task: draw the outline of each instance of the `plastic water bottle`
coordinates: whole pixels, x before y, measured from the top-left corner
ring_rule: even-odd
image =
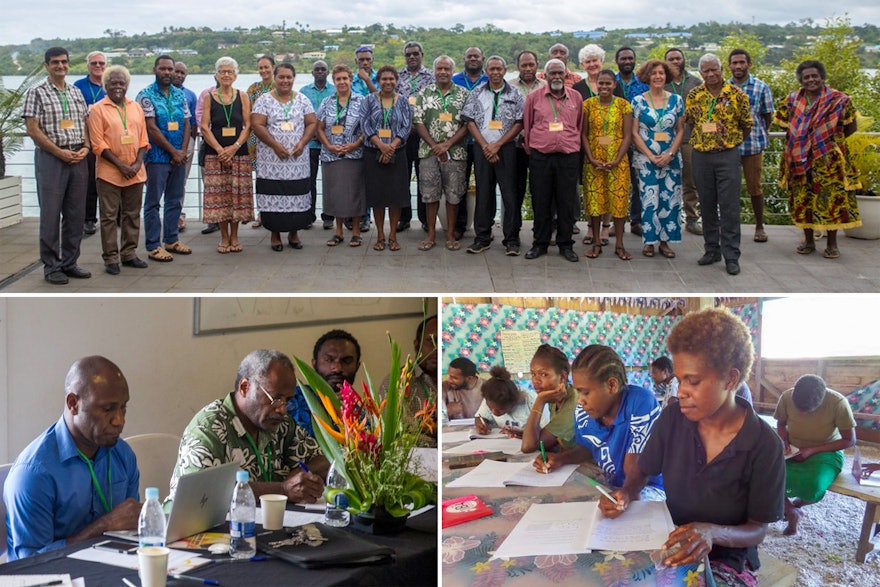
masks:
[[[239,470],[236,473],[236,485],[234,489],[230,510],[230,556],[235,559],[243,559],[252,557],[256,555],[255,521],[256,508],[254,495],[249,483],[249,475],[247,471]]]
[[[350,521],[350,513],[345,509],[349,506],[348,497],[344,494],[340,493],[335,496],[334,503],[328,503],[326,509],[324,523],[329,526],[342,527],[349,525]],[[329,488],[346,489],[347,485],[345,478],[333,463],[330,468],[328,473],[326,485]]]
[[[138,520],[139,543],[140,547],[149,546],[164,546],[166,534],[166,518],[162,507],[158,500],[159,495],[158,488],[152,487],[148,487],[145,492],[146,500],[142,507]]]

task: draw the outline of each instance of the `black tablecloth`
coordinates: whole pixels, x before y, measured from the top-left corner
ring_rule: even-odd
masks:
[[[269,559],[265,561],[205,566],[186,573],[192,576],[219,580],[222,587],[249,587],[381,585],[424,586],[437,585],[437,510],[435,508],[409,521],[407,529],[398,534],[389,536],[376,536],[362,533],[353,527],[349,530],[371,541],[393,548],[395,552],[394,561],[386,564],[307,570],[277,559]],[[69,558],[68,554],[80,550],[104,539],[97,538],[92,540],[6,564],[0,566],[0,575],[69,573],[72,578],[84,577],[87,587],[122,586],[122,578],[127,578],[136,584],[140,584],[136,572],[123,568]],[[195,583],[168,579],[168,587],[181,587]],[[226,526],[212,530],[226,532]]]

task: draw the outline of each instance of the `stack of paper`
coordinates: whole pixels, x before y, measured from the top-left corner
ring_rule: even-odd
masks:
[[[469,487],[503,487],[513,485],[536,487],[561,487],[579,465],[566,465],[550,473],[540,473],[534,469],[531,463],[513,462],[501,462],[490,460],[484,460],[470,472],[447,484],[448,488]]]
[[[458,446],[444,449],[444,454],[470,454],[478,452],[487,452],[500,451],[510,455],[522,454],[521,450],[522,440],[515,438],[500,438],[498,439],[482,439],[472,440]]]

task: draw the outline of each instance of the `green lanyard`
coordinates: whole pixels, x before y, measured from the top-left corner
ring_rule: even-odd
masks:
[[[608,136],[608,129],[610,113],[611,108],[613,105],[613,96],[612,98],[612,102],[608,104],[607,108],[604,109],[603,115],[603,136]],[[599,102],[600,113],[603,111],[601,102]]]
[[[499,91],[492,90],[494,97],[494,101],[492,115],[492,120],[497,120],[497,113],[499,105],[499,101],[501,93],[503,92],[503,87],[502,90],[497,90]]]
[[[261,86],[262,92],[260,93],[265,93],[269,92],[273,89],[274,83],[275,82],[270,82],[270,84],[266,85],[261,82]]]
[[[271,467],[273,458],[273,452],[270,444],[267,444],[267,453],[265,463],[265,467],[262,457],[263,456],[258,449],[256,444],[249,432],[246,432],[246,436],[252,447],[256,456],[258,466],[261,476],[265,482],[270,482],[272,477]]]
[[[717,104],[719,97],[713,97],[708,101],[707,116],[709,121],[712,121],[713,116],[715,108]]]
[[[164,95],[169,118],[169,121],[173,121],[175,114],[175,110],[173,102],[171,95],[172,92],[170,86],[167,95]]]
[[[60,91],[53,85],[53,89],[58,93],[61,101],[63,113],[65,117],[69,119],[69,105],[66,85],[64,91]]]
[[[675,93],[681,97],[683,96],[683,88],[685,81],[684,77],[679,85],[674,82],[670,82],[672,88],[674,93]],[[678,88],[675,87],[678,85]]]
[[[805,91],[805,97],[808,109],[812,107],[812,102],[808,94]]]
[[[527,86],[520,78],[520,89],[524,91],[522,92],[526,98],[535,88],[539,85],[537,80],[533,82],[531,87]]]
[[[551,106],[554,116],[554,122],[558,122],[558,114],[553,98],[548,92],[547,96]],[[567,101],[568,98],[567,93],[563,99],[563,103]]]
[[[232,123],[231,121],[233,110],[234,103],[235,99],[235,93],[233,93],[229,107],[227,111],[227,106],[223,100],[222,92],[218,89],[217,91],[219,100],[223,109],[224,114],[227,122],[227,127],[232,127]]]
[[[392,102],[390,106],[386,109],[384,105],[384,99],[380,97],[380,105],[382,109],[383,117],[383,128],[391,128],[388,126],[390,114],[397,99],[392,98]]]
[[[121,121],[126,135],[127,133],[127,104],[124,103],[123,107],[121,110],[115,103],[114,106],[116,109]]]
[[[289,114],[293,104],[293,98],[295,95],[295,93],[292,94],[291,100],[287,103],[285,108],[285,104],[281,102],[281,99],[276,89],[274,90],[276,98],[280,105],[284,116],[284,120],[289,120]]]
[[[411,75],[410,77],[411,95],[416,95],[417,81],[416,77]]]
[[[658,124],[664,115],[665,115],[668,103],[668,96],[664,95],[664,101],[662,110],[658,111],[654,103],[653,97],[649,91],[648,96],[651,103],[651,107],[654,112],[658,122]],[[714,105],[713,108],[714,111]]]
[[[335,117],[336,125],[340,124],[341,113],[344,113],[351,98],[350,95],[344,106],[341,105],[338,94],[336,96],[336,110]]]
[[[88,80],[89,89],[92,99],[92,103],[97,102],[99,96],[102,90],[102,88],[99,84],[97,93],[94,89],[95,85],[96,84],[92,84],[91,80]]]
[[[90,474],[93,484],[96,489],[106,513],[110,512],[112,508],[112,485],[111,462],[111,458],[112,456],[108,449],[108,464],[107,469],[108,481],[108,485],[110,496],[110,502],[109,506],[103,491],[98,482],[91,460],[83,453],[78,449],[77,449],[80,456],[87,465],[89,469]]]
[[[444,112],[448,112],[448,100],[451,94],[451,91],[444,96],[438,87],[437,92],[440,99],[442,108]]]

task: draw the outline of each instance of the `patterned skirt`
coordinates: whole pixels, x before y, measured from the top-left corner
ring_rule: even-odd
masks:
[[[208,155],[205,160],[204,175],[204,190],[203,221],[207,223],[230,222],[248,222],[253,220],[253,203],[252,164],[249,156],[235,156],[228,167],[222,166],[216,155]]]

